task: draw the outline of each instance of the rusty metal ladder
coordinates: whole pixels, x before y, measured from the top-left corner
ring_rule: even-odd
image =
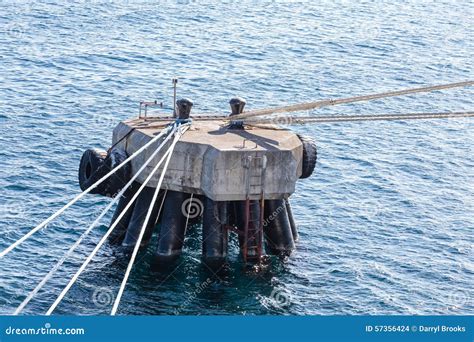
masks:
[[[244,169],[246,169],[246,192],[244,224],[242,254],[245,263],[250,260],[259,261],[263,253],[263,229],[264,207],[264,190],[266,166],[267,162],[265,154],[264,156],[248,156],[244,161]],[[259,194],[259,200],[250,200],[250,195]],[[256,211],[256,201],[260,210]],[[257,173],[253,172],[257,169]]]

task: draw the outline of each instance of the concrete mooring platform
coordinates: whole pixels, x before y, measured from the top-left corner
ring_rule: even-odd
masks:
[[[254,125],[231,119],[233,115],[242,113],[245,101],[237,97],[230,101],[232,113],[229,117],[190,117],[192,102],[184,99],[177,102],[176,116],[171,118],[145,116],[120,122],[113,132],[112,148],[105,155],[105,151],[89,150],[84,153],[79,172],[80,185],[84,188],[127,157],[134,156],[121,173],[94,193],[113,197],[122,187],[127,189],[120,199],[112,221],[119,226],[108,240],[125,248],[148,243],[154,229],[159,225],[159,234],[155,257],[157,265],[170,265],[181,253],[188,225],[202,224],[202,254],[207,265],[222,265],[227,255],[228,235],[230,231],[237,234],[244,260],[259,260],[265,252],[276,255],[289,255],[294,249],[298,234],[288,198],[295,190],[296,180],[310,176],[314,169],[317,155],[313,140],[272,124]],[[172,143],[169,133],[155,141],[155,137],[172,125],[178,125],[187,124],[184,134]],[[153,172],[173,143],[176,143],[168,164]],[[127,188],[124,184],[133,178],[133,183]],[[142,241],[137,241],[140,232],[144,232]],[[152,178],[146,183],[150,173]]]

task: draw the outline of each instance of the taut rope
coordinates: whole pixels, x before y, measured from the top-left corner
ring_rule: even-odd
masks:
[[[470,117],[474,117],[474,112],[469,111],[467,112],[455,112],[433,113],[420,113],[398,114],[385,114],[363,115],[340,115],[314,116],[285,116],[273,118],[257,118],[249,120],[245,120],[244,123],[249,125],[258,124],[269,124],[288,125],[314,123],[329,123],[353,121],[371,121],[394,120],[404,120],[427,119],[457,118]]]
[[[358,102],[404,95],[425,92],[429,92],[433,91],[453,88],[470,86],[474,85],[474,81],[467,81],[461,82],[432,86],[418,88],[414,88],[396,91],[386,92],[368,95],[352,97],[333,100],[331,99],[318,101],[285,106],[250,111],[237,115],[231,117],[231,120],[242,120],[258,116],[274,114],[309,110],[329,106]]]

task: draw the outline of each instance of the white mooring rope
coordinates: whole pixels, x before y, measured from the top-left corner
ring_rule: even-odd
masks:
[[[243,120],[252,117],[282,113],[303,111],[308,110],[341,104],[345,104],[371,100],[392,97],[411,94],[418,93],[462,87],[470,86],[474,85],[474,81],[464,81],[466,82],[461,82],[439,85],[416,88],[366,95],[332,100],[332,99],[318,101],[285,106],[279,107],[248,111],[231,117],[230,120]]]
[[[165,159],[168,155],[171,149],[168,149],[154,168],[131,199],[124,209],[113,223],[109,228],[109,229],[99,242],[94,249],[81,266],[51,306],[46,313],[46,315],[51,315],[54,310],[64,297],[72,286],[77,280],[80,275],[84,270],[93,258],[100,248],[105,242],[114,229],[131,206],[148,183],[154,175]],[[188,126],[190,124],[182,124]]]
[[[12,315],[18,315],[31,300],[54,274],[64,262],[74,251],[78,247],[82,241],[92,230],[112,207],[122,196],[128,188],[143,171],[163,147],[177,129],[175,126],[172,130],[159,146],[145,162],[116,196],[106,207],[97,218],[79,238],[76,242],[56,264],[33,290],[28,295],[15,311]]]
[[[119,169],[125,165],[148,147],[159,139],[165,134],[166,134],[171,130],[171,126],[170,126],[148,142],[121,163],[100,179],[84,191],[79,194],[55,213],[41,223],[0,253],[0,258],[4,257],[7,254],[35,233],[57,217],[72,205],[95,188],[113,174]]]
[[[278,118],[254,118],[249,120],[245,120],[244,123],[249,125],[258,124],[279,124],[284,126],[287,125],[317,123],[331,123],[355,121],[383,121],[406,120],[435,119],[444,119],[463,118],[474,117],[474,112],[470,111],[465,112],[419,113],[395,114],[390,114],[352,115],[343,115],[339,114],[335,115],[315,116],[283,116],[280,121]]]
[[[190,126],[182,126],[177,134],[176,134],[173,142],[169,149],[169,153],[167,159],[163,168],[157,185],[149,208],[141,229],[133,251],[123,279],[120,287],[116,297],[114,303],[113,307],[111,311],[111,315],[114,316],[116,313],[126,285],[139,249],[149,220],[162,183],[172,155],[174,149],[176,144],[182,135]]]

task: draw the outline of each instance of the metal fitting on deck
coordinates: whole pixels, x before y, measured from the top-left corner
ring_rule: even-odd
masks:
[[[244,108],[246,104],[246,100],[242,98],[238,97],[237,97],[230,99],[229,104],[230,104],[232,113],[229,115],[237,115],[242,113]]]
[[[193,102],[189,99],[181,99],[177,101],[176,100],[177,113],[177,117],[180,119],[188,119],[193,105]]]
[[[227,128],[230,129],[244,129],[244,122],[241,120],[231,120],[230,123]]]

